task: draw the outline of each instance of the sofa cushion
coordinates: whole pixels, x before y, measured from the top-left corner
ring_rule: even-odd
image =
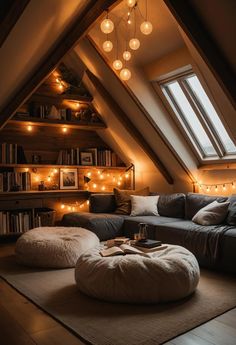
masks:
[[[220,201],[218,202],[223,202],[227,200],[227,198],[226,197],[212,196],[202,194],[194,193],[189,193],[186,195],[185,212],[185,219],[191,220],[196,213],[202,208],[216,200]]]
[[[148,236],[151,240],[155,238],[155,234],[154,234],[159,225],[172,222],[179,222],[180,220],[179,218],[157,217],[159,216],[135,216],[137,217],[126,216],[124,220],[123,229],[125,237],[126,236],[132,239],[134,234],[139,232],[139,225],[140,223],[144,223],[148,225],[147,230]]]
[[[194,216],[192,220],[196,223],[204,226],[209,225],[215,225],[223,223],[226,217],[228,212],[229,202],[224,202],[220,203],[216,200],[215,200],[198,211]]]
[[[160,195],[158,202],[158,211],[160,216],[178,218],[184,218],[185,216],[185,194],[181,193],[176,193],[174,194],[166,194]]]
[[[229,199],[230,203],[228,211],[228,215],[226,219],[226,223],[229,225],[235,226],[236,224],[236,195],[232,195]]]
[[[143,196],[131,195],[131,212],[130,216],[155,216],[159,216],[157,206],[159,196]]]
[[[116,208],[115,213],[120,214],[129,215],[131,211],[131,200],[130,196],[133,195],[148,196],[149,194],[149,187],[146,187],[146,188],[139,190],[121,190],[117,188],[114,188],[114,192],[116,203]]]
[[[97,213],[111,213],[115,211],[116,207],[116,202],[114,194],[91,194],[90,197],[90,212]]]
[[[63,215],[62,224],[64,226],[78,227],[82,227],[87,229],[95,233],[101,241],[107,240],[123,234],[122,229],[123,224],[124,220],[124,216],[120,216],[115,214],[95,213],[96,214],[85,212],[74,212]]]

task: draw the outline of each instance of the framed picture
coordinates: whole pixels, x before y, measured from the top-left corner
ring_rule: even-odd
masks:
[[[78,174],[77,169],[67,168],[69,169],[60,169],[60,189],[78,189]]]
[[[91,152],[80,152],[80,161],[81,165],[88,166],[92,166],[93,164],[93,153]]]

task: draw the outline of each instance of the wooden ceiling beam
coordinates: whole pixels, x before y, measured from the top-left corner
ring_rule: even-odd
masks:
[[[0,128],[4,127],[8,120],[13,116],[16,111],[32,94],[43,81],[44,81],[60,62],[68,51],[73,48],[78,41],[87,31],[96,19],[108,8],[114,4],[118,0],[92,0],[87,3],[84,9],[73,22],[66,31],[65,30],[61,38],[52,50],[48,51],[42,62],[36,66],[25,82],[11,98],[4,107],[0,110]]]
[[[164,0],[165,4],[166,4],[170,11],[193,44],[217,80],[228,97],[233,106],[236,107],[236,94],[235,81],[236,79],[235,74],[222,52],[212,38],[208,31],[205,27],[201,19],[193,7],[190,0]]]
[[[103,98],[106,103],[114,113],[118,119],[127,130],[133,138],[150,158],[155,165],[169,184],[173,184],[174,180],[165,166],[156,153],[148,143],[145,138],[142,134],[133,124],[129,118],[120,106],[103,85],[100,81],[93,73],[86,69],[86,74],[93,85],[99,93]]]

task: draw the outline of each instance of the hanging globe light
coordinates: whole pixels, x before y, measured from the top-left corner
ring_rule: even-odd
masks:
[[[140,41],[136,38],[132,38],[129,42],[129,47],[133,50],[137,50],[140,46]]]
[[[136,2],[136,0],[126,0],[126,2],[127,6],[132,8],[133,7],[135,6]]]
[[[118,59],[114,61],[113,64],[113,68],[116,70],[120,70],[122,67],[123,66],[122,61],[121,61]]]
[[[129,69],[125,68],[121,70],[120,73],[120,78],[125,81],[129,80],[131,77],[131,73]]]
[[[140,26],[140,30],[144,35],[148,35],[152,32],[153,28],[152,24],[150,24],[152,23],[148,21],[144,21]]]
[[[113,43],[110,41],[108,40],[104,42],[102,46],[104,51],[106,52],[110,52],[113,48]]]
[[[101,31],[106,34],[108,34],[112,32],[114,28],[114,23],[108,18],[107,18],[103,20],[100,25]]]
[[[123,59],[126,61],[129,61],[131,57],[131,53],[128,51],[124,51],[123,55]]]

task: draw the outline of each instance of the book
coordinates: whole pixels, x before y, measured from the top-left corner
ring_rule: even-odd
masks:
[[[123,244],[127,244],[127,242],[131,239],[124,237],[116,237],[115,239],[107,240],[106,244],[108,248],[115,246],[119,246]]]
[[[133,245],[133,247],[145,253],[155,253],[155,252],[163,250],[167,248],[169,246],[166,244],[164,244],[159,246],[151,248],[140,247],[136,245]]]
[[[161,241],[148,239],[144,241],[140,240],[142,241],[137,241],[136,244],[137,246],[147,248],[153,248],[161,245],[162,243]]]
[[[147,254],[140,250],[134,247],[127,244],[123,244],[118,247],[119,246],[114,246],[100,251],[101,256],[106,257],[114,256],[119,255],[134,254],[138,254],[144,256],[148,256]]]

